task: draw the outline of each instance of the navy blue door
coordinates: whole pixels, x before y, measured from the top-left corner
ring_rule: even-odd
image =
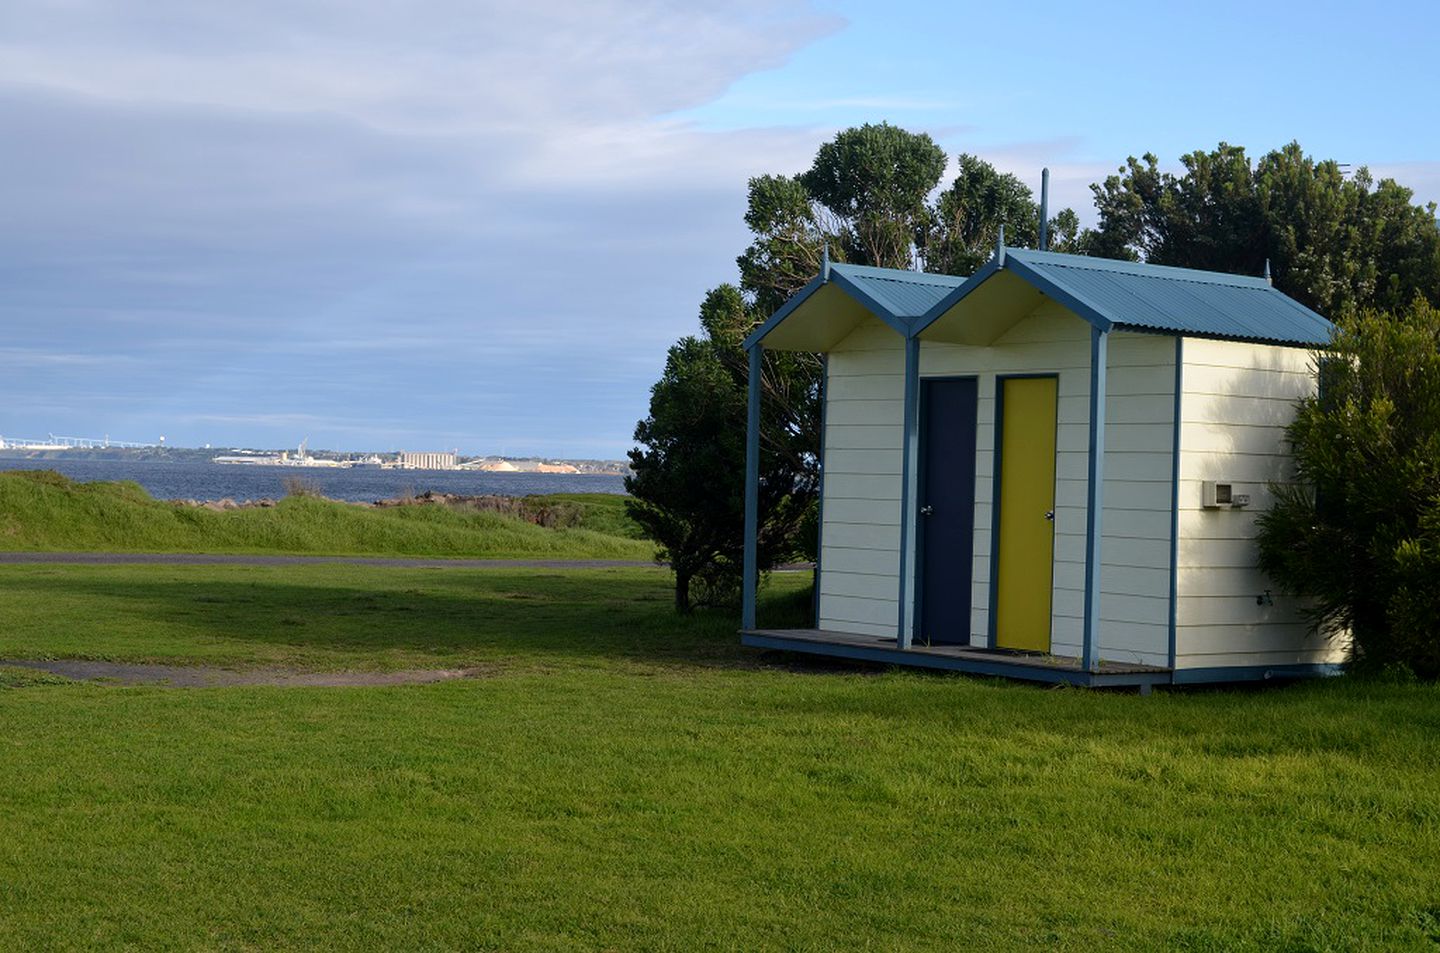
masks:
[[[920,624],[914,640],[919,644],[964,644],[969,643],[974,516],[978,382],[975,378],[922,380],[920,399],[920,458],[918,535],[919,555],[916,617]]]

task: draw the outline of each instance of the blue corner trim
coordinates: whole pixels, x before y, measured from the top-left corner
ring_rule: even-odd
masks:
[[[1311,663],[1267,666],[1245,666],[1178,669],[1173,672],[1172,680],[1174,684],[1202,684],[1324,677],[1332,677],[1344,674],[1344,665],[1336,663]]]
[[[1099,658],[1100,569],[1101,559],[1106,399],[1108,353],[1108,333],[1098,327],[1092,327],[1090,363],[1089,432],[1087,467],[1086,544],[1082,666],[1089,671],[1097,671]]]
[[[826,445],[826,435],[828,411],[828,355],[822,354],[820,358],[821,364],[819,440],[819,453],[818,460],[819,476],[817,492],[817,522],[816,555],[813,574],[812,613],[815,627],[820,628],[820,593],[823,555]]]
[[[758,531],[758,510],[761,409],[761,378],[763,370],[763,346],[756,344],[749,347],[749,374],[747,388],[747,433],[746,450],[744,536],[742,595],[742,626],[749,629],[755,626],[756,610]]]
[[[897,643],[901,651],[910,647],[913,622],[908,613],[910,594],[910,576],[913,562],[911,550],[915,536],[916,481],[918,474],[918,436],[919,358],[920,342],[918,338],[908,337],[905,342],[904,395],[902,430],[902,479],[900,508],[899,599],[897,622]]]
[[[1175,337],[1175,355],[1172,435],[1171,510],[1170,531],[1170,562],[1167,666],[1174,669],[1177,655],[1178,617],[1179,492],[1182,439],[1182,407],[1184,352],[1184,336]]]

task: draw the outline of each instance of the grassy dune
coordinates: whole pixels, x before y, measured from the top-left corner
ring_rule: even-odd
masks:
[[[216,512],[154,500],[135,483],[77,483],[50,471],[0,472],[0,550],[15,551],[257,553],[486,558],[589,558],[646,560],[653,555],[653,547],[641,539],[624,513],[622,498],[600,494],[557,495],[545,499],[576,510],[580,522],[570,529],[546,529],[522,520],[478,511],[434,505],[377,509],[305,497],[286,498],[275,507]]]

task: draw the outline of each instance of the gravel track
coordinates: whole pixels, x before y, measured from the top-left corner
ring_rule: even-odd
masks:
[[[202,665],[193,666],[84,660],[0,660],[0,667],[14,667],[40,671],[76,680],[100,680],[128,685],[160,685],[189,688],[231,686],[340,687],[424,684],[468,678],[478,678],[491,674],[491,670],[480,668],[393,671],[387,672],[310,672],[280,668],[236,669]]]

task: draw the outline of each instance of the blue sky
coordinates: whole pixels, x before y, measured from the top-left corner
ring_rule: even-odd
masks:
[[[7,139],[0,239],[0,436],[34,437],[52,433],[171,443],[390,449],[620,457],[672,340],[695,329],[695,309],[706,288],[734,277],[734,258],[747,241],[741,215],[749,175],[803,170],[821,142],[848,125],[884,120],[931,134],[952,153],[972,151],[1034,183],[1048,164],[1057,199],[1092,220],[1087,188],[1130,155],[1152,150],[1173,167],[1180,153],[1230,140],[1259,153],[1297,138],[1309,151],[1396,177],[1425,201],[1440,200],[1440,132],[1433,120],[1439,14],[1428,4],[877,4],[728,0],[705,4],[602,0],[510,5],[441,0],[259,0],[243,4],[178,0],[11,0],[0,8],[0,117]]]

